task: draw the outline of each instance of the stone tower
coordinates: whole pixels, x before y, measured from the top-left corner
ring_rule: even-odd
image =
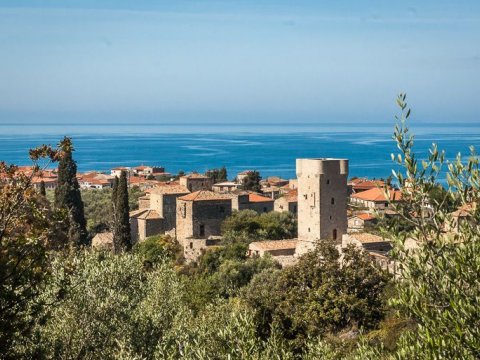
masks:
[[[298,181],[298,242],[296,254],[301,255],[314,247],[315,241],[322,239],[330,239],[341,241],[342,237],[347,231],[347,194],[348,160],[340,159],[322,158],[318,159],[296,159],[296,170]]]

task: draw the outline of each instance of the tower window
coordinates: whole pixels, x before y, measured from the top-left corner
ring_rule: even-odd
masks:
[[[337,229],[333,229],[333,235],[332,233],[333,240],[336,240],[337,238]]]
[[[327,186],[329,183],[330,185],[330,180],[328,178],[326,181]]]
[[[308,228],[308,232],[310,232],[310,228]]]
[[[190,249],[193,249],[193,242],[190,242]]]
[[[205,225],[201,224],[203,225],[200,225],[200,236],[205,236]]]
[[[332,196],[331,200],[331,204],[334,205],[335,204],[335,200]]]

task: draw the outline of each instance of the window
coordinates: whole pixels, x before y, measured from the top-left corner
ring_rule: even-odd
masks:
[[[332,216],[330,214],[329,219],[332,220]]]
[[[193,242],[190,242],[190,249],[193,249]]]
[[[263,208],[263,212],[267,213],[265,212],[267,212],[267,208],[265,207]]]
[[[332,196],[331,200],[331,204],[334,205],[335,204],[335,200]]]
[[[226,212],[225,211],[225,210],[224,206],[220,206],[219,208],[219,212],[222,213]]]
[[[308,228],[308,232],[310,232],[310,228]]]
[[[337,229],[333,229],[333,233],[332,236],[333,240],[336,240],[337,238]]]
[[[200,236],[203,236],[201,237],[205,236],[205,225],[201,224],[203,225],[200,225]]]
[[[327,186],[329,183],[330,185],[330,180],[328,178],[326,181]]]
[[[182,215],[184,219],[186,216],[186,203],[183,204]]]

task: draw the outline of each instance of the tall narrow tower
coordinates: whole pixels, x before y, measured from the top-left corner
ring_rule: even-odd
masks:
[[[347,231],[347,194],[348,160],[341,159],[320,158],[322,159],[296,159],[296,170],[298,181],[298,243],[296,253],[300,255],[313,248],[315,241],[322,239],[331,239],[339,241]]]

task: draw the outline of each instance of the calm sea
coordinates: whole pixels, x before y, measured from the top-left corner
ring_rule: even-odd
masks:
[[[350,162],[350,176],[386,177],[390,175],[393,164],[389,155],[397,150],[392,139],[393,125],[356,124],[324,125],[298,124],[262,125],[175,124],[167,125],[95,125],[71,126],[42,124],[28,125],[0,124],[0,160],[21,165],[29,164],[28,149],[43,143],[55,144],[65,135],[72,136],[76,150],[74,155],[80,171],[94,170],[105,171],[118,165],[132,166],[142,164],[161,165],[174,174],[178,170],[203,172],[208,169],[225,165],[232,179],[237,172],[248,169],[256,169],[264,176],[277,175],[286,178],[295,178],[295,158],[330,157],[348,158]],[[416,137],[415,147],[420,157],[426,157],[433,141],[447,151],[447,157],[451,159],[459,152],[468,155],[470,144],[480,149],[480,124],[433,125],[426,124],[413,127]]]

